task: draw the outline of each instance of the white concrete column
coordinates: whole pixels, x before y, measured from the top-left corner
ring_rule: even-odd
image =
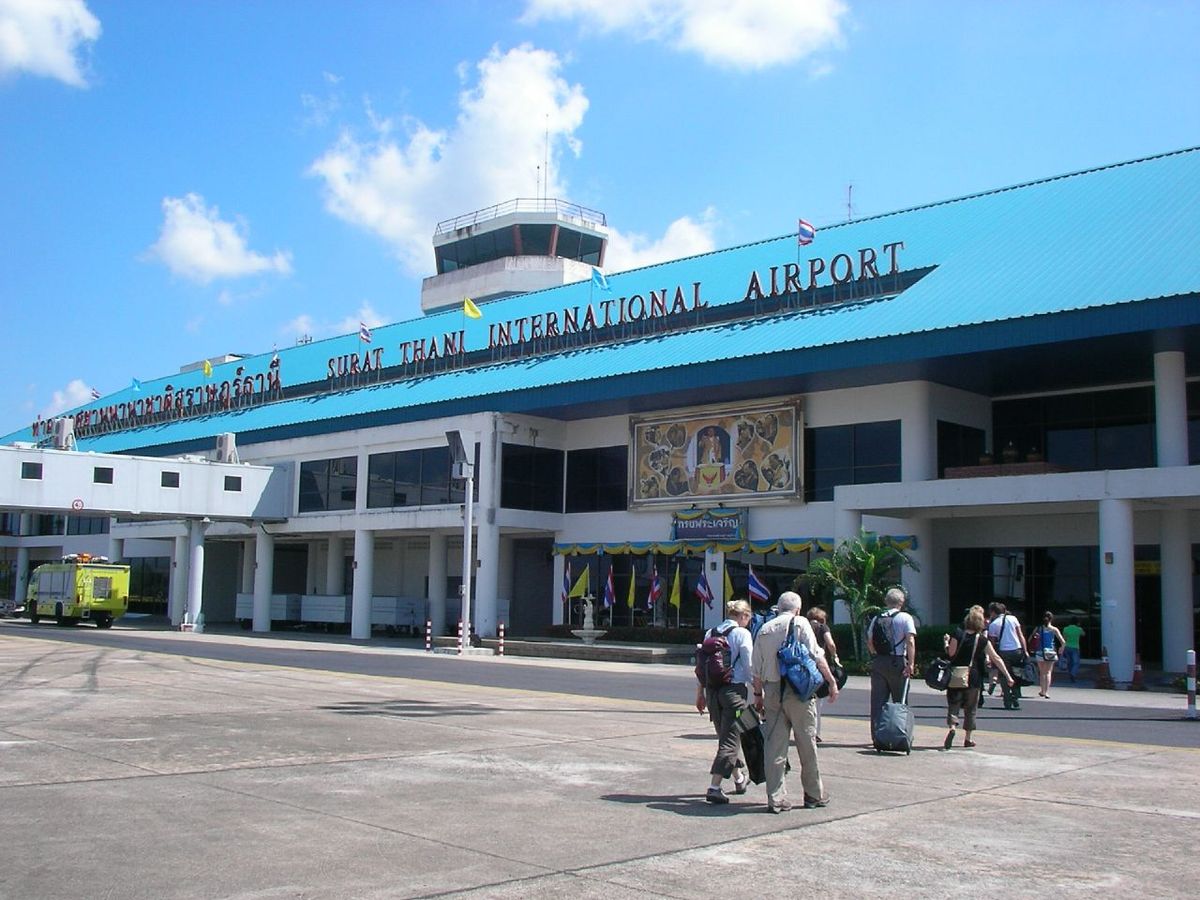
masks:
[[[511,607],[514,585],[514,546],[512,538],[502,534],[499,536],[498,553],[497,603],[497,622],[504,621],[507,631],[511,634]]]
[[[177,627],[183,623],[187,609],[187,595],[189,576],[188,536],[185,534],[174,539],[174,550],[169,590],[168,613],[172,627]]]
[[[253,632],[269,632],[271,628],[271,600],[273,592],[273,566],[275,543],[274,535],[267,533],[260,527],[256,533],[253,563],[254,568],[253,589]]]
[[[905,552],[919,565],[919,570],[904,568],[901,574],[902,583],[909,595],[908,608],[916,610],[923,624],[931,624],[936,621],[945,621],[945,616],[937,620],[935,606],[945,606],[946,598],[935,598],[933,587],[932,528],[930,520],[926,518],[912,518],[896,521],[902,530],[912,535],[915,540],[915,547]]]
[[[17,567],[14,579],[14,599],[18,605],[23,605],[26,597],[29,575],[29,548],[25,546],[19,546],[17,552]],[[20,513],[18,524],[18,535],[22,537],[29,536],[32,529],[32,518],[30,513]]]
[[[427,589],[428,613],[432,626],[433,636],[440,636],[445,633],[446,621],[447,565],[447,537],[444,533],[432,532],[429,537],[428,580]]]
[[[239,592],[244,594],[253,592],[254,586],[256,555],[256,538],[251,538],[242,541],[241,566],[241,572]]]
[[[374,546],[374,532],[356,527],[354,534],[354,571],[351,616],[351,635],[353,639],[365,640],[371,637],[371,611],[373,591]]]
[[[565,605],[563,601],[563,590],[564,578],[567,564],[565,555],[559,553],[553,553],[553,587],[551,603],[553,625],[560,625],[564,623]]]
[[[1187,466],[1189,457],[1185,365],[1185,356],[1183,351],[1156,351],[1154,358],[1157,465],[1161,467],[1172,466]]]
[[[1136,639],[1133,520],[1132,502],[1128,499],[1109,499],[1100,500],[1099,510],[1100,589],[1101,593],[1101,634],[1103,646],[1107,648],[1111,675],[1115,681],[1128,683],[1132,680]]]
[[[724,620],[723,580],[723,560],[724,556],[723,552],[706,549],[703,562],[705,578],[713,595],[712,609],[702,607],[702,625],[706,628],[714,628]]]
[[[17,551],[14,576],[14,594],[13,599],[18,606],[23,606],[27,595],[27,590],[29,575],[29,548],[25,546],[18,546]]]
[[[935,479],[937,471],[936,448],[936,424],[933,418],[930,385],[924,381],[909,385],[912,389],[907,412],[901,418],[901,478],[903,482],[925,481]]]
[[[499,503],[500,479],[500,440],[496,428],[496,417],[492,416],[492,428],[480,435],[479,470],[476,474],[479,499],[474,518],[475,526],[475,554],[478,564],[474,577],[474,596],[471,618],[475,633],[481,637],[492,637],[496,635],[499,574],[499,528],[496,520]]]
[[[305,594],[314,595],[319,593],[317,588],[318,558],[317,550],[318,542],[314,540],[306,541],[307,552],[306,555],[306,571]]]
[[[1193,648],[1193,608],[1192,559],[1188,511],[1171,509],[1162,511],[1160,545],[1163,669],[1168,672],[1184,672],[1186,668],[1186,653]]]
[[[204,538],[207,526],[199,520],[188,520],[188,548],[189,562],[187,602],[187,622],[193,624],[193,630],[198,632],[203,630],[201,618],[202,612],[202,595],[204,572]]]
[[[345,542],[341,535],[330,535],[328,540],[326,566],[325,595],[332,596],[345,596],[344,577]]]

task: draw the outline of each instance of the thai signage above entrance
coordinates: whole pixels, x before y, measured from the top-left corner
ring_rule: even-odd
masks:
[[[744,540],[746,528],[745,510],[723,508],[681,511],[674,514],[672,520],[672,540],[709,540],[721,542],[735,542]]]

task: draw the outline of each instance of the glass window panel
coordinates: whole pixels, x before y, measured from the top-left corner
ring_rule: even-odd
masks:
[[[539,255],[544,256],[549,255],[553,226],[547,225],[520,225],[520,229],[523,255]]]
[[[885,422],[861,423],[854,425],[854,457],[853,462],[856,468],[866,466],[875,466],[898,463],[901,455],[901,434],[899,420]]]
[[[328,460],[323,460],[301,462],[300,470],[299,497],[299,512],[313,512],[325,510],[325,501],[324,497],[328,481]]]
[[[448,447],[434,447],[421,450],[421,504],[436,505],[450,503],[450,453]]]
[[[416,450],[397,452],[394,456],[394,482],[392,506],[399,507],[420,505],[421,467],[421,450]]]
[[[1084,470],[1095,469],[1094,431],[1090,428],[1048,430],[1046,434],[1046,458],[1049,462],[1069,468]]]
[[[391,452],[369,455],[368,469],[367,508],[386,508],[393,506],[393,492],[395,473],[395,454]]]
[[[580,255],[579,257],[580,261],[590,265],[596,266],[600,266],[600,257],[603,244],[601,238],[590,235],[581,235]]]
[[[806,457],[810,459],[814,468],[820,469],[851,465],[852,460],[853,434],[851,426],[839,426],[835,427],[808,429],[810,440]]]
[[[1153,426],[1149,424],[1132,424],[1102,427],[1097,430],[1097,464],[1100,469],[1114,469],[1152,467],[1155,465],[1155,439]]]
[[[494,232],[494,238],[495,244],[494,248],[495,258],[502,258],[516,255],[514,228],[510,227]]]
[[[556,244],[556,255],[567,259],[578,260],[580,256],[581,233],[571,229],[560,227]]]

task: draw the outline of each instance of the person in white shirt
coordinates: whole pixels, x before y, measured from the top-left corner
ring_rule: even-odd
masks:
[[[912,615],[901,610],[908,598],[902,588],[894,587],[885,592],[884,603],[887,609],[873,620],[868,628],[868,649],[872,656],[870,671],[871,694],[870,721],[872,738],[875,733],[875,727],[884,704],[889,698],[894,702],[900,702],[904,696],[905,682],[912,676],[915,665],[915,645],[916,627]],[[885,646],[877,646],[874,634],[876,620],[880,621],[888,638]]]
[[[696,707],[701,714],[707,708],[718,737],[718,748],[710,770],[711,780],[705,799],[710,803],[719,804],[729,802],[722,788],[723,779],[733,778],[735,794],[745,794],[749,781],[744,763],[740,757],[740,733],[736,727],[736,719],[739,713],[748,707],[750,688],[752,681],[752,639],[747,627],[752,614],[751,608],[745,600],[734,600],[726,605],[727,619],[710,632],[725,636],[729,649],[730,682],[714,688],[697,687]]]
[[[768,811],[780,814],[793,808],[787,796],[785,774],[789,737],[794,738],[800,761],[805,808],[825,807],[830,799],[823,789],[816,748],[816,697],[803,702],[790,686],[781,681],[778,651],[793,629],[798,640],[806,645],[829,689],[828,700],[832,704],[838,696],[838,688],[821,648],[817,644],[811,625],[801,613],[802,601],[799,595],[791,591],[780,594],[776,617],[764,624],[756,636],[753,652],[753,673],[756,708],[765,716],[765,765]]]
[[[1008,613],[1005,604],[993,601],[988,608],[990,619],[988,627],[988,637],[993,643],[1000,656],[1010,671],[1015,673],[1020,671],[1028,657],[1027,641],[1019,620],[1016,616]],[[1014,710],[1020,709],[1021,691],[1021,682],[1017,681],[1012,687],[1002,681],[1004,708]]]

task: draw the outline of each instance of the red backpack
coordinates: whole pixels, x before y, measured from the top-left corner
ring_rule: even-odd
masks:
[[[713,689],[732,682],[732,667],[731,650],[727,637],[734,626],[731,625],[723,630],[715,628],[709,631],[697,649],[695,671],[696,678],[702,687]]]

